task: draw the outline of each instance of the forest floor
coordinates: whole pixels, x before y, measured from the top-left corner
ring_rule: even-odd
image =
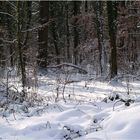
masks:
[[[28,108],[26,102],[20,105],[16,104],[11,104],[10,109],[8,109],[12,112],[4,111],[3,113],[1,108],[0,127],[0,140],[89,140],[139,140],[140,138],[140,81],[133,82],[129,81],[130,82],[102,82],[96,79],[92,79],[88,80],[88,76],[78,75],[72,75],[69,77],[65,75],[53,76],[44,75],[38,77],[39,81],[37,90],[38,96],[43,97],[43,100],[38,102],[35,106]],[[117,94],[123,101],[113,99],[116,98]],[[124,101],[128,101],[128,99],[132,99],[128,104]],[[59,95],[58,99],[56,99],[57,92]],[[63,99],[63,92],[65,100]]]

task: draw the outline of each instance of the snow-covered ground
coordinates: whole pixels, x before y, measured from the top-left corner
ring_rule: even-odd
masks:
[[[29,106],[25,102],[23,105],[19,105],[13,104],[10,106],[11,110],[11,114],[5,111],[3,116],[1,112],[0,123],[0,140],[74,140],[72,139],[79,140],[139,140],[140,138],[140,86],[140,82],[136,82],[128,83],[124,82],[114,83],[106,82],[102,82],[95,80],[86,80],[89,78],[78,75],[77,76],[82,78],[77,80],[76,76],[70,77],[66,76],[67,75],[57,77],[49,76],[39,76],[39,87],[37,91],[39,95],[43,97],[44,101],[33,107],[25,108]],[[127,100],[130,98],[137,101],[130,103],[130,106],[126,106],[125,103],[118,100],[111,101],[108,97],[115,97],[116,94],[119,94],[122,99]],[[58,92],[59,96],[57,100],[55,99]],[[130,95],[126,95],[129,89]],[[64,94],[65,101],[63,99],[63,92]]]

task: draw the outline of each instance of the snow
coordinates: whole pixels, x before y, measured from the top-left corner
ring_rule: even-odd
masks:
[[[123,110],[120,112],[116,112],[112,113],[111,117],[110,118],[107,122],[105,122],[106,131],[108,131],[108,136],[113,138],[116,139],[139,139],[140,137],[139,133],[140,127],[140,117],[139,119],[140,113],[140,107],[138,106],[133,106],[133,107]]]
[[[95,140],[136,140],[140,139],[140,94],[140,82],[130,82],[129,85],[131,89],[130,91],[130,95],[127,95],[127,83],[125,82],[114,83],[102,82],[95,80],[88,80],[87,76],[79,75],[71,75],[70,80],[77,80],[78,76],[78,81],[66,84],[65,91],[65,102],[62,98],[62,93],[64,85],[63,83],[57,83],[57,78],[54,76],[46,76],[39,76],[39,85],[38,94],[43,97],[44,101],[35,106],[31,107],[25,102],[21,105],[12,104],[8,107],[10,111],[1,109],[0,118],[0,139],[5,140],[70,140],[86,140],[90,139]],[[107,97],[111,96],[114,97],[117,93],[124,99],[135,99],[136,101],[129,106],[125,106],[124,102],[120,102],[115,100],[111,101]],[[54,99],[56,96],[56,87],[59,87],[59,93],[60,95],[56,103]],[[60,80],[64,82],[65,76],[59,76],[64,78]],[[107,98],[106,102],[103,100]]]

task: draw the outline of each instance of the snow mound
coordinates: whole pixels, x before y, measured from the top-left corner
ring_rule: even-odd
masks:
[[[138,139],[140,139],[140,132],[139,134],[140,126],[140,106],[136,106],[132,108],[130,108],[116,112],[113,112],[110,118],[104,123],[104,127],[106,130],[108,137],[110,137],[113,139],[111,140],[116,139],[121,140]]]
[[[64,112],[60,115],[59,116],[56,120],[61,121],[67,120],[73,117],[76,117],[74,118],[78,117],[78,118],[82,116],[83,115],[84,115],[86,114],[77,109],[72,109]]]

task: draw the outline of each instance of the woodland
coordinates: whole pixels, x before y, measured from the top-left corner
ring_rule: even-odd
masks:
[[[109,140],[109,138],[121,140],[122,139],[140,139],[139,133],[137,132],[140,128],[137,124],[139,120],[134,114],[140,116],[137,112],[140,112],[140,108],[139,104],[140,100],[140,25],[140,1],[89,1],[85,0],[73,1],[13,1],[8,0],[6,1],[0,1],[0,115],[1,119],[0,121],[3,126],[0,126],[0,139],[17,140],[29,139],[30,140],[40,140],[53,140],[57,139],[64,140],[74,140],[72,139],[86,140],[91,138],[101,140]],[[124,120],[125,113],[132,119]],[[114,121],[120,117],[120,123],[118,124]],[[6,129],[9,133],[2,133]],[[78,122],[78,117],[82,121]],[[30,127],[28,122],[31,122]],[[17,126],[18,123],[22,125]]]

